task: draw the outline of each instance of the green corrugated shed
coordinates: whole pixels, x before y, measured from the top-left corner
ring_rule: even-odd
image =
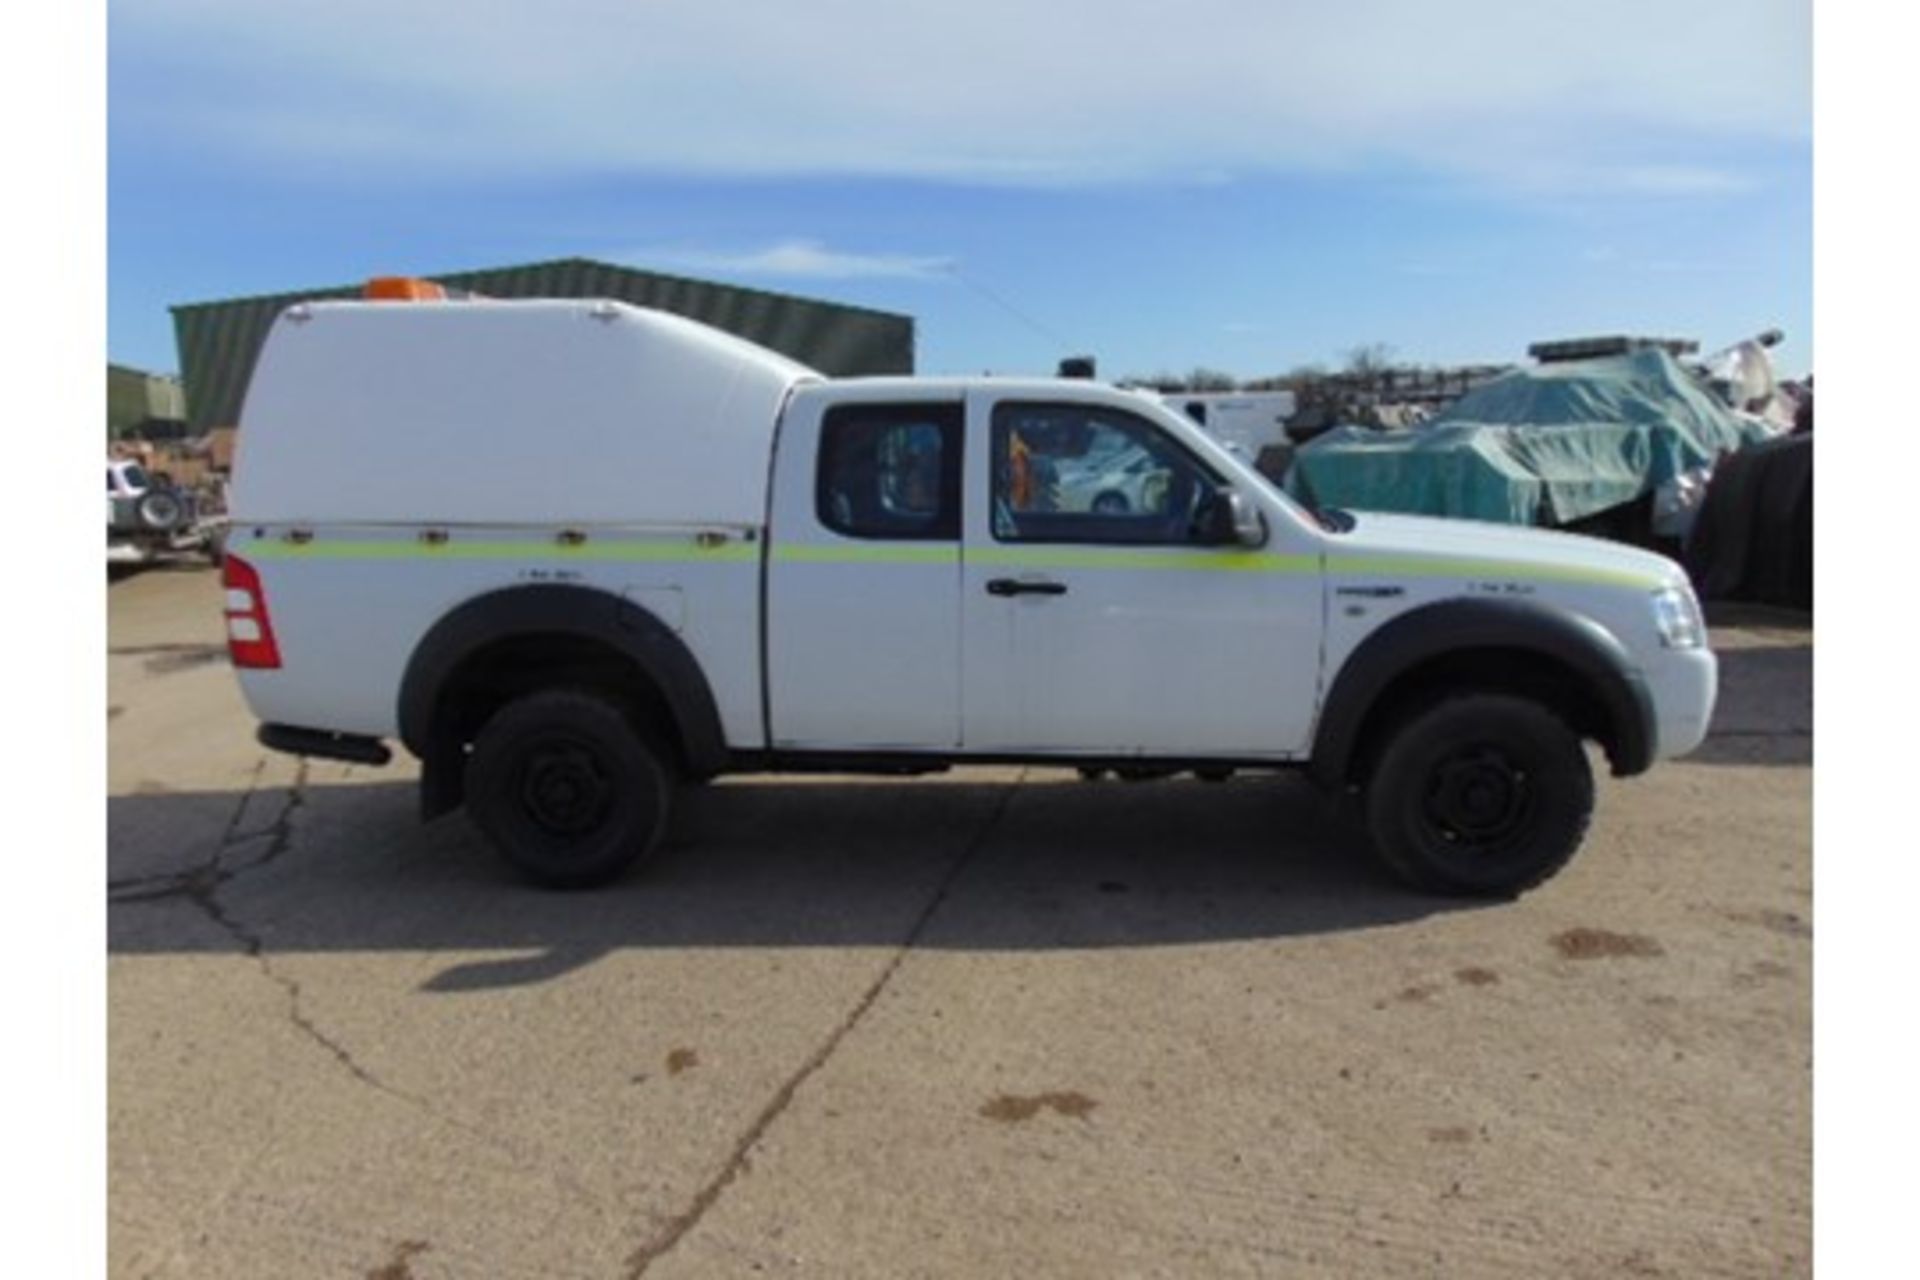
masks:
[[[912,373],[914,356],[914,321],[910,316],[624,268],[587,259],[567,259],[428,277],[448,287],[498,297],[606,297],[685,316],[766,346],[832,377]],[[175,306],[172,310],[190,421],[195,431],[237,424],[245,389],[260,347],[275,317],[287,306],[301,300],[359,297],[363,286],[353,285]]]
[[[132,428],[156,420],[170,422],[186,418],[181,384],[172,378],[124,366],[109,363],[107,367],[107,427],[109,437],[117,437]]]

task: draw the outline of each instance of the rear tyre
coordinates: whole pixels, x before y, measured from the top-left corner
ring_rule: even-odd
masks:
[[[1124,495],[1116,491],[1106,491],[1097,495],[1091,505],[1091,511],[1096,514],[1107,515],[1124,515],[1130,513],[1130,504]]]
[[[1582,842],[1594,808],[1591,769],[1579,738],[1551,710],[1526,699],[1501,694],[1472,694],[1450,697],[1405,721],[1386,745],[1367,789],[1367,823],[1377,852],[1389,867],[1416,887],[1446,893],[1510,898],[1542,882],[1563,867]]]
[[[666,827],[673,788],[672,772],[664,754],[647,741],[617,705],[593,693],[571,690],[550,690],[527,695],[505,705],[482,727],[466,764],[465,789],[468,811],[496,849],[527,879],[550,888],[582,888],[608,883],[655,852]]]

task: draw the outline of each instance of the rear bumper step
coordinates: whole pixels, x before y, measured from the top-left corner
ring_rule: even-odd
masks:
[[[259,726],[256,737],[262,745],[274,750],[296,755],[311,756],[372,765],[386,765],[392,758],[392,750],[377,738],[279,724],[267,723]]]

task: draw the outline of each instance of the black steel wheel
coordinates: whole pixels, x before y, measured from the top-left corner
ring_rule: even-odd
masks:
[[[1594,807],[1591,769],[1580,740],[1555,713],[1532,701],[1499,693],[1451,696],[1405,721],[1388,741],[1366,790],[1368,825],[1377,851],[1390,867],[1417,887],[1451,893],[1509,897],[1541,883],[1565,865],[1583,840]]]
[[[490,842],[521,873],[539,884],[562,888],[588,887],[609,882],[657,849],[671,807],[672,777],[668,762],[616,705],[592,692],[549,689],[506,703],[481,729],[466,763],[466,807]]]

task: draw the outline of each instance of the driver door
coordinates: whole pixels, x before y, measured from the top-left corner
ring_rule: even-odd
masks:
[[[962,582],[962,745],[972,752],[1219,758],[1286,758],[1305,750],[1318,674],[1321,605],[1318,573],[1299,571],[1301,549],[1273,545],[1257,550],[1205,542],[1193,519],[1224,479],[1160,424],[1122,408],[1092,402],[1015,400],[976,390],[967,402],[968,485]]]

